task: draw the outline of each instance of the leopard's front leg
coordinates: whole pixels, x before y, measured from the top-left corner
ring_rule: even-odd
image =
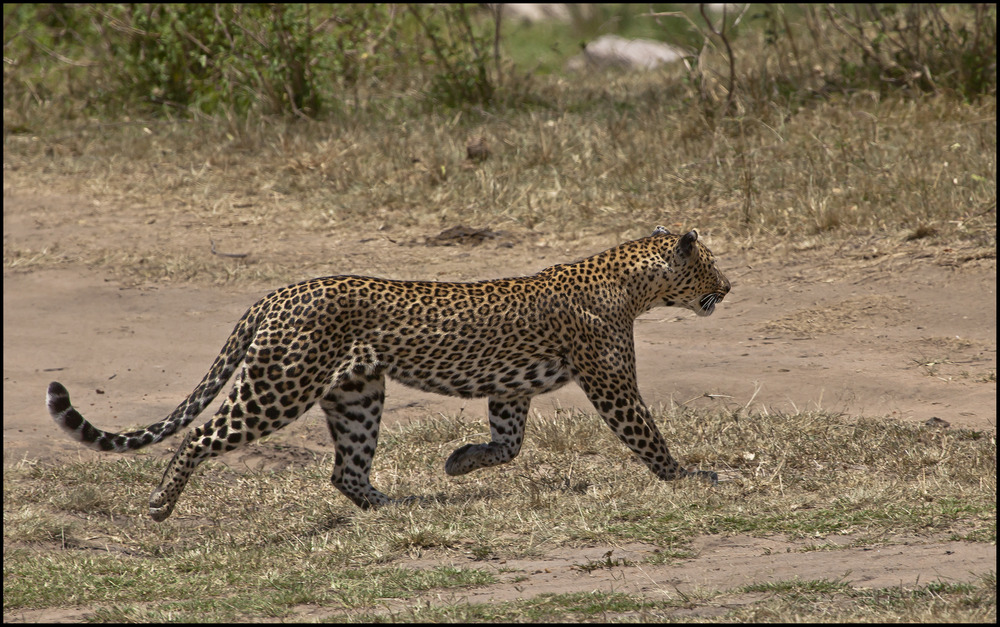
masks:
[[[639,394],[636,380],[633,345],[630,334],[627,339],[613,348],[614,344],[597,345],[577,352],[574,359],[573,370],[575,378],[606,423],[624,444],[630,448],[655,475],[664,480],[672,480],[689,476],[707,479],[716,485],[719,476],[713,471],[684,468],[671,454],[648,409]]]

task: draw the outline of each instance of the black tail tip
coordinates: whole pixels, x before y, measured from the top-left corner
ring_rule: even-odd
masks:
[[[66,389],[61,383],[53,381],[49,384],[48,389],[48,394],[57,396],[68,395],[68,391]]]
[[[55,414],[60,414],[71,407],[68,392],[64,386],[57,382],[51,382],[48,387],[47,394],[46,403],[50,411]]]

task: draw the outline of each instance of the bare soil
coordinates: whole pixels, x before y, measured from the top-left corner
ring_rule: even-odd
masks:
[[[82,412],[98,426],[114,430],[153,422],[170,412],[201,378],[242,312],[281,281],[213,285],[183,280],[139,280],[74,260],[74,249],[138,247],[154,258],[183,254],[220,267],[260,262],[287,267],[291,279],[347,273],[392,277],[464,280],[523,274],[592,254],[622,241],[621,234],[599,234],[567,240],[558,233],[453,233],[381,231],[368,224],[351,233],[307,232],[294,236],[241,238],[238,227],[216,238],[220,250],[250,255],[242,259],[213,255],[202,232],[144,220],[140,213],[98,211],[92,198],[4,187],[4,249],[61,251],[62,263],[4,265],[3,442],[5,464],[22,459],[61,460],[95,455],[66,438],[52,423],[44,407],[45,386],[54,379],[65,383]],[[657,309],[641,317],[635,327],[640,387],[647,403],[759,409],[777,413],[815,408],[919,424],[935,417],[957,427],[996,431],[996,255],[968,254],[929,242],[849,241],[843,245],[802,250],[760,242],[752,249],[714,241],[706,235],[734,289],[709,319],[676,309]],[[796,543],[779,538],[709,537],[696,541],[697,555],[680,566],[634,566],[655,547],[594,547],[578,551],[561,550],[537,559],[505,563],[501,584],[460,594],[458,598],[503,600],[551,592],[634,589],[674,594],[688,590],[724,590],[749,583],[794,578],[839,578],[858,586],[895,586],[938,581],[963,581],[996,569],[995,547],[929,538],[887,539],[887,546],[801,552]],[[388,423],[456,411],[485,422],[485,400],[465,401],[417,392],[389,382],[384,420]],[[330,453],[330,440],[315,410],[251,453],[270,464],[280,465],[301,446]],[[543,413],[560,406],[592,409],[577,386],[536,398],[532,408]],[[587,571],[578,568],[610,551],[623,561],[617,567]],[[13,616],[5,620],[77,620],[87,612]],[[810,540],[810,544],[844,542],[843,537]],[[311,607],[301,618],[316,618]]]

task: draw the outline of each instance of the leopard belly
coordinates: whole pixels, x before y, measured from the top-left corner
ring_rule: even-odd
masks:
[[[561,388],[571,380],[569,370],[562,362],[553,360],[526,360],[522,363],[498,364],[489,369],[434,368],[419,361],[401,360],[390,360],[386,373],[392,379],[409,387],[432,393],[465,398],[495,397],[504,398],[529,397]]]

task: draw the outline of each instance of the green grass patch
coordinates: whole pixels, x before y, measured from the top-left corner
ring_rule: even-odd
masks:
[[[856,589],[837,581],[823,580],[793,580],[746,586],[737,591],[764,593],[768,595],[764,600],[748,604],[726,614],[725,618],[735,622],[753,622],[787,620],[790,615],[803,622],[936,622],[945,621],[968,622],[996,622],[996,582],[994,574],[970,582],[960,583],[933,582],[913,589],[894,588]]]
[[[933,619],[975,622],[991,622],[995,617],[995,578],[984,578],[965,584],[932,583],[912,590],[894,589],[865,590],[826,580],[803,581],[795,580],[742,588],[724,594],[688,596],[678,595],[665,599],[615,592],[596,592],[540,595],[532,599],[494,603],[456,603],[445,605],[419,605],[400,611],[360,614],[352,619],[369,622],[487,622],[518,620],[526,622],[690,622],[693,617],[708,622],[739,622],[787,620],[791,615],[799,622],[874,622],[883,621],[906,622],[925,622]],[[748,602],[745,593],[757,593],[765,595],[761,600]]]
[[[559,594],[545,593],[530,599],[492,603],[458,603],[435,605],[418,604],[414,607],[377,613],[363,613],[352,618],[360,622],[551,622],[603,622],[607,620],[640,612],[646,612],[667,604],[651,602],[639,596],[614,592],[588,592]]]

